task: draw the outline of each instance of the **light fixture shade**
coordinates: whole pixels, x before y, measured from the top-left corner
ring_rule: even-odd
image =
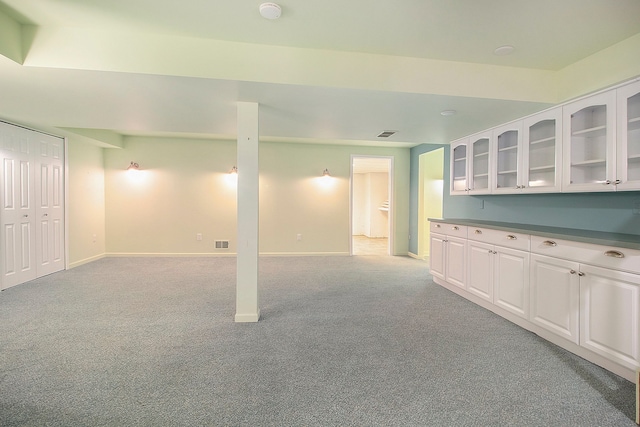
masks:
[[[129,167],[128,165],[127,170],[139,170],[139,164],[133,161],[131,161]]]
[[[322,175],[325,176],[331,176],[328,170],[329,169],[326,169],[324,170]]]
[[[259,6],[259,10],[262,17],[272,20],[277,19],[281,16],[281,8],[278,4],[270,2],[265,2],[267,3],[263,3]]]
[[[238,172],[238,168],[235,166],[233,166],[229,173],[232,174],[237,174]]]

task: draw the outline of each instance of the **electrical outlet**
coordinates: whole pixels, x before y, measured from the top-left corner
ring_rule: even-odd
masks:
[[[95,234],[93,234],[92,238],[92,242],[95,243],[96,243],[97,239],[97,235]]]
[[[198,241],[202,241],[203,238],[202,233],[197,233],[196,236],[196,240]]]
[[[297,241],[301,241],[302,239],[302,234],[297,234],[296,239]]]

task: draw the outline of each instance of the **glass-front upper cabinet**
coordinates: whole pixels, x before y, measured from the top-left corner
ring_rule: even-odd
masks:
[[[450,195],[456,195],[467,194],[468,188],[467,171],[468,173],[467,150],[468,138],[464,138],[464,139],[453,141],[450,146],[451,163],[450,168]]]
[[[617,168],[616,181],[618,190],[636,190],[640,189],[640,82],[639,82],[617,89],[617,113],[618,119],[617,150]]]
[[[523,177],[522,184],[524,188],[523,192],[531,193],[538,192],[561,192],[561,166],[560,162],[562,153],[562,108],[555,108],[526,118],[523,122]]]
[[[563,147],[563,174],[562,191],[616,191],[615,158],[616,93],[612,90],[568,104],[563,107]]]
[[[469,182],[469,194],[487,194],[491,193],[493,179],[490,173],[492,164],[491,149],[491,141],[492,135],[491,131],[476,134],[469,137],[468,147],[469,157],[470,158],[468,176],[470,177]]]
[[[522,132],[522,122],[518,121],[494,129],[493,134],[495,143],[493,149],[493,156],[495,160],[495,169],[492,173],[494,178],[493,183],[493,193],[520,193],[524,187],[522,176],[522,144],[521,140]]]

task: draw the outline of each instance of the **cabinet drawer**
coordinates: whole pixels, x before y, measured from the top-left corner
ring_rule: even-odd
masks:
[[[505,247],[522,250],[529,251],[530,247],[530,236],[526,234],[517,233],[499,230],[476,227],[469,227],[467,232],[468,234],[468,239]]]
[[[640,250],[621,248],[591,244],[537,236],[531,236],[531,252],[558,258],[576,261],[580,263],[592,265],[640,274]]]
[[[467,226],[446,223],[432,222],[430,224],[430,231],[433,232],[443,234],[450,236],[454,236],[463,238],[467,238]]]

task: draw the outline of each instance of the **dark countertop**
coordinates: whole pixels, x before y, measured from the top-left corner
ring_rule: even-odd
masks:
[[[568,240],[573,241],[601,245],[640,250],[640,235],[627,234],[565,228],[513,223],[498,222],[481,220],[429,218],[429,221],[434,222],[447,223],[475,227],[482,227],[508,231],[516,231],[537,236]]]

